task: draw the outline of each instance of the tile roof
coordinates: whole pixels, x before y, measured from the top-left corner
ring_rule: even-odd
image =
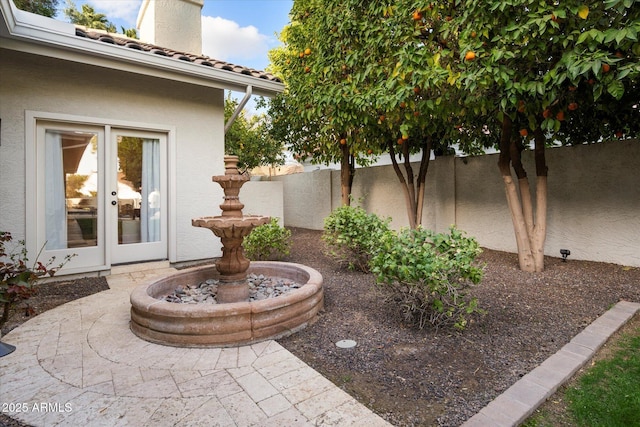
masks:
[[[76,36],[137,50],[189,62],[203,66],[224,70],[250,76],[275,82],[281,82],[281,80],[272,74],[246,67],[233,64],[208,57],[182,52],[178,52],[171,49],[165,48],[150,44],[118,34],[109,33],[76,25],[75,32]]]

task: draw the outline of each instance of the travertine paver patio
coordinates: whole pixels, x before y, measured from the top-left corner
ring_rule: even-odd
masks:
[[[129,329],[129,293],[138,283],[175,271],[163,263],[120,268],[108,277],[110,290],[69,303],[40,315],[3,337],[3,341],[18,347],[15,352],[0,359],[0,402],[5,413],[34,426],[288,426],[390,426],[387,422],[366,408],[274,341],[267,341],[249,346],[217,349],[193,349],[169,347],[149,343],[134,336]],[[609,337],[640,310],[640,304],[622,301],[595,321],[560,350],[490,403],[465,423],[465,427],[518,425],[593,356]]]
[[[16,351],[0,359],[0,401],[10,416],[34,426],[176,426],[265,426],[389,426],[387,422],[380,418],[274,341],[267,341],[249,346],[217,349],[193,349],[169,347],[145,342],[129,331],[129,293],[141,282],[172,271],[164,262],[146,265],[121,268],[108,277],[110,290],[66,304],[37,316],[3,338],[4,342],[18,346]]]

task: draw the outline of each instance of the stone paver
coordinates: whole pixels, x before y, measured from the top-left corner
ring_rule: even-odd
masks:
[[[529,416],[566,381],[590,360],[596,352],[608,339],[615,332],[640,310],[640,304],[625,301],[621,301],[597,319],[561,349],[491,402],[477,414],[464,423],[463,427],[504,427],[518,426]]]
[[[242,347],[202,349],[179,348],[153,344],[140,339],[129,331],[129,293],[140,283],[173,271],[165,262],[146,265],[130,266],[114,269],[108,279],[110,290],[75,301],[41,314],[3,337],[3,341],[17,346],[17,350],[0,359],[0,403],[6,406],[5,413],[33,426],[261,426],[342,426],[346,425],[389,426],[388,423],[334,385],[273,340]]]

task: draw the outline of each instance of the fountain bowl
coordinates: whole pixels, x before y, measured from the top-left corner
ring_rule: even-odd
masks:
[[[131,317],[130,328],[135,335],[150,342],[177,347],[226,347],[251,344],[269,339],[276,339],[292,334],[315,322],[324,302],[322,277],[318,271],[300,264],[269,261],[252,262],[247,272],[292,280],[302,286],[283,295],[269,299],[219,304],[183,304],[167,302],[161,299],[175,290],[178,286],[198,283],[210,278],[217,279],[220,275],[214,265],[192,267],[139,286],[131,293]]]

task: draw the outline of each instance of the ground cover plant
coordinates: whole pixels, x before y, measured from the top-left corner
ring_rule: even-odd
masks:
[[[485,265],[482,282],[469,290],[469,296],[477,298],[479,304],[487,313],[471,320],[463,333],[451,328],[426,327],[421,330],[406,323],[398,308],[384,302],[376,286],[375,276],[342,267],[322,252],[322,231],[292,228],[291,253],[285,260],[304,264],[316,269],[324,276],[325,307],[317,322],[296,334],[277,341],[284,347],[395,426],[459,426],[524,375],[554,353],[619,300],[640,301],[640,269],[611,264],[546,257],[544,272],[530,274],[520,271],[516,254],[483,249],[477,260]],[[39,293],[29,301],[37,313],[104,288],[104,277],[39,285]],[[17,309],[3,329],[4,334],[28,319],[23,310]],[[342,339],[354,339],[358,345],[351,349],[338,349],[334,343]],[[20,425],[0,413],[0,422],[12,427]]]

